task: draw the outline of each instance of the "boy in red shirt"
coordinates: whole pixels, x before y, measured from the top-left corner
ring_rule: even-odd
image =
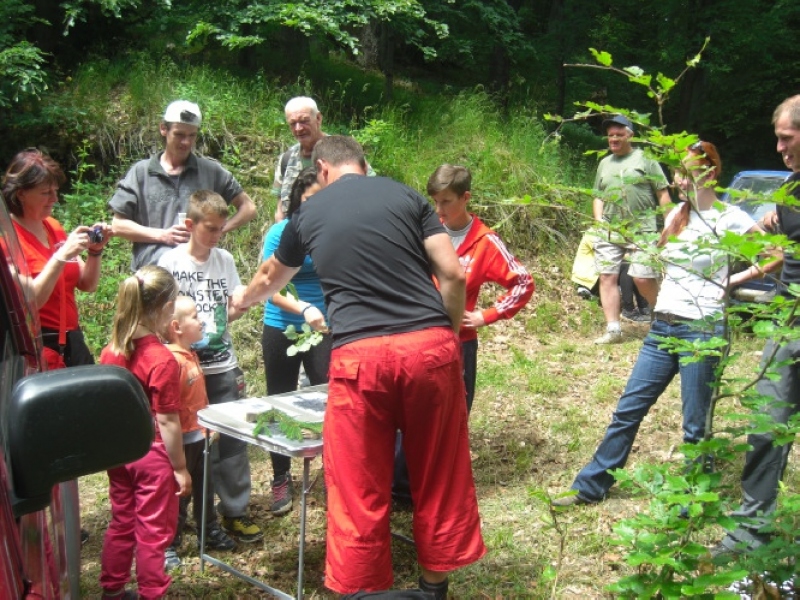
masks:
[[[186,296],[179,296],[175,303],[175,311],[166,331],[168,347],[180,366],[180,418],[187,468],[192,477],[192,495],[180,499],[177,531],[172,543],[165,553],[165,569],[170,570],[181,567],[181,560],[177,553],[182,541],[182,532],[187,519],[190,497],[193,503],[193,516],[199,532],[202,519],[204,473],[203,465],[204,431],[199,425],[197,415],[198,411],[208,406],[208,401],[204,377],[198,358],[190,345],[203,339],[203,325],[198,316],[195,301]],[[213,504],[213,486],[209,485],[207,503],[206,544],[207,548],[222,550],[232,550],[236,544],[219,526]]]
[[[443,164],[438,167],[428,180],[427,191],[434,203],[436,212],[450,238],[466,277],[466,302],[459,332],[463,364],[463,377],[465,385],[467,412],[471,412],[476,386],[478,343],[478,328],[492,324],[499,320],[512,318],[528,303],[534,291],[534,281],[524,266],[507,248],[499,236],[474,214],[468,211],[468,203],[471,197],[471,173],[467,168],[459,165]],[[402,448],[402,437],[398,432],[396,440],[393,498],[402,505],[412,503],[405,454]],[[481,309],[477,305],[483,283],[495,283],[505,288],[505,293],[501,294],[490,307]]]

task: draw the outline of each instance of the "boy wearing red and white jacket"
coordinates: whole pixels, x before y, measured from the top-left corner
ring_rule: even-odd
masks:
[[[535,288],[533,280],[525,268],[507,248],[499,236],[480,221],[477,216],[467,211],[467,205],[471,196],[471,175],[468,169],[462,166],[443,164],[429,177],[427,191],[434,201],[437,213],[450,237],[466,276],[466,305],[460,331],[468,411],[470,412],[474,397],[477,365],[478,336],[477,328],[494,323],[498,320],[511,318],[530,300]],[[487,282],[494,282],[507,290],[490,307],[483,309],[476,308],[481,286]]]
[[[463,166],[444,164],[437,168],[428,180],[427,191],[434,201],[436,211],[449,236],[466,276],[466,302],[459,334],[461,344],[467,408],[469,414],[474,400],[477,366],[478,328],[515,315],[530,299],[534,291],[534,282],[525,268],[506,247],[498,235],[467,210],[467,205],[471,195],[471,173]],[[401,504],[414,503],[411,494],[405,455],[402,444],[402,434],[397,432],[395,451],[395,469],[392,493],[394,500]],[[476,307],[481,286],[487,282],[495,282],[507,290],[490,307],[481,310]]]

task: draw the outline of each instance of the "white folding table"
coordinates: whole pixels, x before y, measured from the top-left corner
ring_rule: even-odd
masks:
[[[300,509],[300,533],[299,537],[297,594],[293,596],[272,587],[263,582],[253,578],[205,552],[206,534],[206,511],[215,509],[206,505],[205,494],[202,511],[203,519],[200,529],[200,569],[203,573],[206,561],[268,593],[285,600],[302,600],[307,501],[307,496],[313,484],[310,480],[310,462],[323,451],[323,439],[292,440],[281,433],[276,423],[270,424],[267,430],[256,437],[253,433],[256,423],[247,420],[248,416],[275,408],[302,422],[322,423],[327,399],[327,384],[302,389],[294,392],[270,396],[249,398],[212,405],[198,412],[199,423],[207,429],[204,457],[204,486],[210,486],[210,446],[211,432],[216,431],[272,452],[292,457],[303,458],[303,473]]]

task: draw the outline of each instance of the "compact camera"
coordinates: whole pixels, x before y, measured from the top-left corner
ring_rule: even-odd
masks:
[[[104,239],[103,231],[101,227],[97,226],[88,232],[88,236],[90,244],[96,244],[101,243]]]

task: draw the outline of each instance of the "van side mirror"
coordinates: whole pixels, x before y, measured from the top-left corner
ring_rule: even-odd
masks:
[[[69,368],[32,375],[19,381],[13,389],[6,426],[7,451],[13,496],[12,505],[16,517],[45,508],[50,502],[51,490],[55,484],[135,461],[148,453],[154,437],[154,421],[149,402],[138,380],[128,371],[120,367],[95,365]]]

